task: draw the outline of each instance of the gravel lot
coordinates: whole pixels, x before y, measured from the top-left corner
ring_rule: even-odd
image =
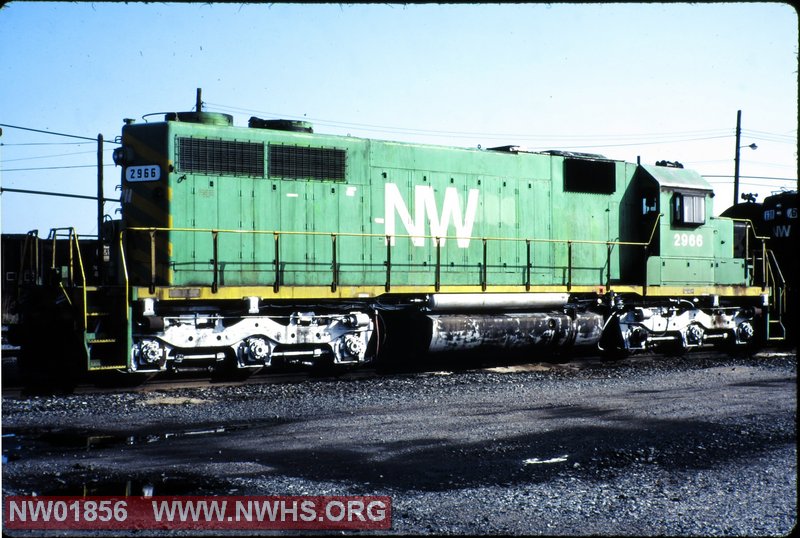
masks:
[[[275,495],[389,495],[393,505],[392,533],[598,535],[787,535],[797,523],[796,356],[794,352],[752,358],[629,360],[580,368],[524,367],[400,374],[356,380],[325,378],[286,384],[256,384],[122,393],[3,399],[3,494],[122,494],[126,487],[138,495],[143,486],[153,486],[154,494]]]

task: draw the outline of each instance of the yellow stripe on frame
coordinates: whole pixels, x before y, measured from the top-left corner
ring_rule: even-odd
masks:
[[[269,299],[297,300],[302,299],[365,299],[376,298],[383,295],[414,295],[440,293],[515,293],[526,294],[545,293],[604,294],[608,291],[623,294],[645,295],[651,297],[696,297],[717,295],[723,297],[758,297],[769,293],[769,289],[763,290],[759,287],[723,286],[665,287],[651,286],[644,289],[640,286],[573,286],[568,290],[566,286],[532,286],[529,292],[522,286],[490,286],[486,291],[482,291],[481,286],[441,286],[438,292],[432,286],[392,286],[390,292],[386,292],[384,286],[341,286],[332,292],[329,286],[282,286],[276,293],[272,286],[239,286],[221,287],[214,294],[209,286],[158,287],[151,294],[146,286],[134,288],[134,298],[154,298],[161,301],[180,300],[237,300],[253,296]]]

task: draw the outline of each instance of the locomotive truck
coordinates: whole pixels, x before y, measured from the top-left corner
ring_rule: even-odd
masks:
[[[712,217],[713,190],[701,174],[669,162],[652,165],[619,161],[592,154],[558,151],[530,151],[518,146],[469,149],[320,134],[307,122],[251,118],[247,127],[234,126],[231,115],[203,111],[199,104],[195,111],[165,114],[163,121],[126,121],[113,160],[121,169],[121,219],[107,219],[93,248],[70,227],[51,231],[46,239],[28,233],[20,274],[36,273],[20,290],[18,338],[26,371],[61,377],[65,372],[113,370],[144,374],[189,368],[250,372],[279,364],[355,366],[386,357],[406,359],[428,353],[493,348],[503,350],[597,348],[612,353],[668,348],[686,350],[714,346],[749,346],[785,335],[776,300],[779,290],[777,259],[766,255],[765,241],[748,226],[749,241],[765,251],[760,258],[734,252],[734,219]]]

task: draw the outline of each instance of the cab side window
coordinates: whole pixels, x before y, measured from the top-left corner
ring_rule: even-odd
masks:
[[[700,225],[705,224],[705,196],[694,194],[676,192],[673,196],[673,224],[682,225]]]

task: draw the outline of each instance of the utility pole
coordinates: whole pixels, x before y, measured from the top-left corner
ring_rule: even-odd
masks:
[[[97,208],[97,225],[98,245],[97,260],[99,277],[102,282],[104,275],[104,244],[102,230],[104,219],[104,194],[103,155],[103,145],[104,139],[102,134],[98,134],[97,139]]]
[[[734,198],[733,203],[735,206],[738,202],[739,196],[739,174],[740,152],[741,124],[741,110],[737,110],[736,134],[735,159],[734,182]]]

